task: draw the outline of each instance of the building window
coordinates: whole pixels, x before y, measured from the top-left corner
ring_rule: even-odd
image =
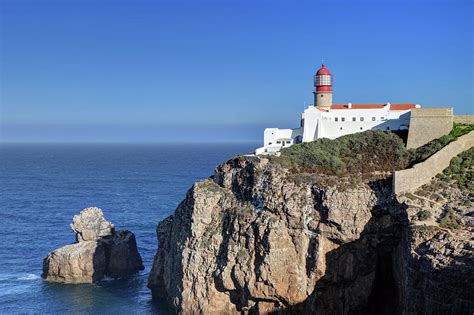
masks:
[[[363,130],[363,127],[360,127],[360,130]]]
[[[360,121],[364,121],[364,117],[360,117]]]
[[[387,130],[390,130],[390,127],[386,127]]]
[[[342,117],[341,120],[343,123],[345,121],[345,117]]]
[[[272,145],[272,142],[269,142],[268,145]]]
[[[321,98],[324,97],[323,93],[322,95],[321,93]]]
[[[379,118],[383,121],[384,119],[385,121],[384,117]]]
[[[376,118],[374,117],[372,117],[372,121],[376,121]]]
[[[340,131],[341,130],[344,128],[340,127]]]
[[[353,117],[352,120],[353,121],[355,122],[356,121],[356,117]]]
[[[277,141],[277,144],[281,144],[281,141]]]
[[[286,141],[287,144],[290,144],[292,142],[290,141]]]
[[[338,122],[338,117],[336,117],[334,118],[335,122]]]

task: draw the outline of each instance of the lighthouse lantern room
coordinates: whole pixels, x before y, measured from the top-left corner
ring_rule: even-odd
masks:
[[[314,104],[322,109],[330,109],[332,102],[332,76],[329,70],[322,64],[321,68],[317,71],[314,77]]]

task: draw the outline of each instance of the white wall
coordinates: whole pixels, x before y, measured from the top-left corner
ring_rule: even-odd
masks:
[[[402,111],[389,111],[388,108],[376,109],[358,109],[336,110],[332,110],[326,113],[322,113],[320,124],[320,137],[333,139],[340,136],[364,131],[373,129],[386,130],[390,130],[390,131],[408,128],[410,110]],[[356,121],[352,121],[354,117]]]
[[[304,132],[303,133],[303,142],[307,142],[314,141],[317,137],[318,121],[320,120],[321,114],[322,112],[315,107],[313,106],[309,106],[304,112],[302,116],[303,120],[304,120],[303,127]]]
[[[297,136],[302,136],[303,131],[302,128],[290,129],[268,128],[266,128],[264,132],[264,146],[278,145],[277,144],[278,141],[289,140],[293,143]]]

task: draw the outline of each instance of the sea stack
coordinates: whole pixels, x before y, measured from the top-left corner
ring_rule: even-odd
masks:
[[[74,216],[71,226],[76,235],[76,243],[64,246],[48,254],[43,261],[43,278],[48,281],[66,283],[90,283],[99,281],[105,276],[119,278],[132,275],[144,269],[141,257],[138,251],[134,234],[128,230],[115,231],[114,225],[105,219],[102,210],[96,207],[90,207],[82,210],[79,214]]]

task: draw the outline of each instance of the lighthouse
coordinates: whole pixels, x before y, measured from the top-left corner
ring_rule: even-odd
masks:
[[[366,104],[332,104],[332,86],[333,80],[331,72],[322,64],[313,77],[314,83],[314,104],[307,107],[301,115],[300,127],[292,129],[268,128],[264,129],[264,145],[256,149],[255,154],[275,154],[284,148],[303,142],[310,142],[322,138],[334,139],[346,135],[371,130],[396,131],[409,129],[411,110],[420,108],[419,104],[394,104],[388,103]]]
[[[319,108],[324,109],[330,109],[332,104],[332,76],[329,70],[322,64],[321,68],[317,71],[314,77],[314,105]]]

